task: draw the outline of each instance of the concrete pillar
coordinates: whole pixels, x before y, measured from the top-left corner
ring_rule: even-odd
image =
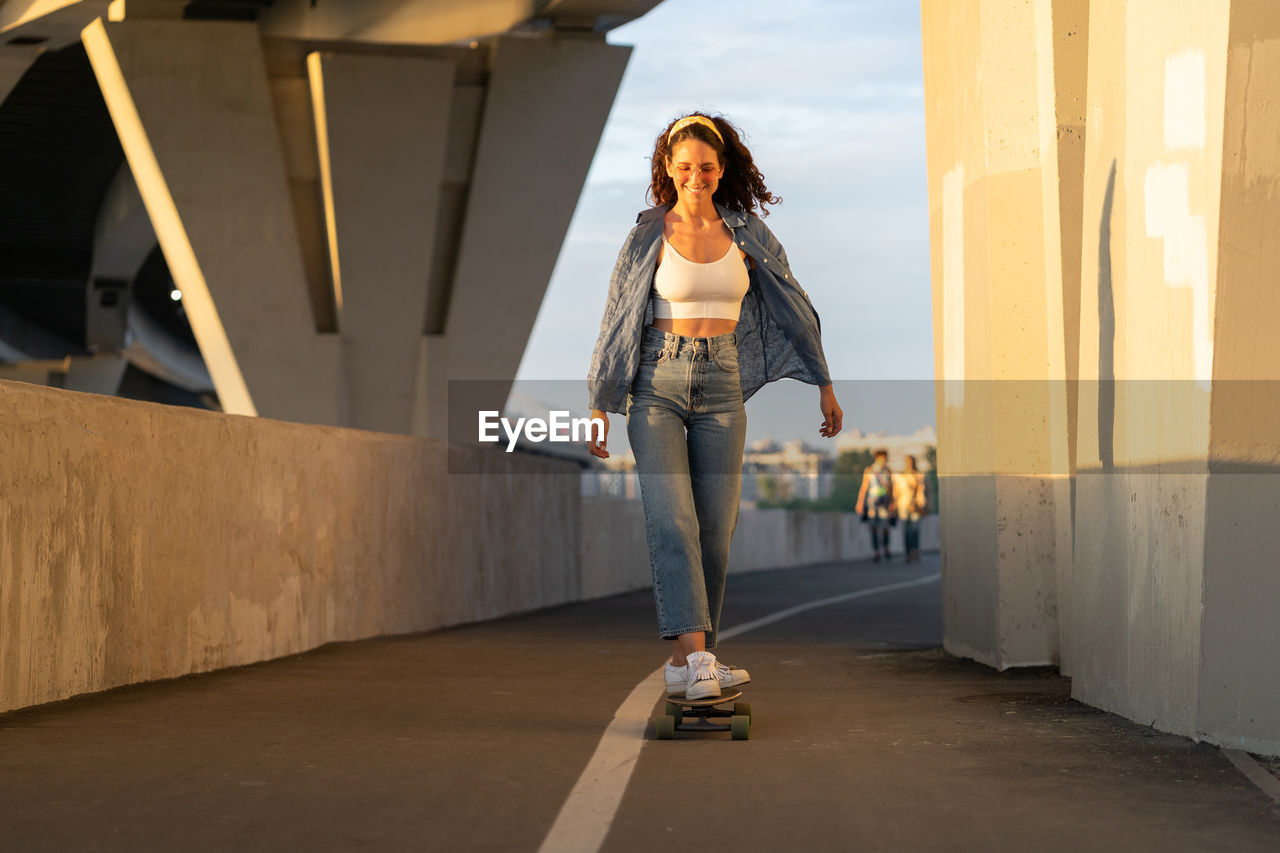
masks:
[[[1280,119],[1274,94],[1280,85],[1280,23],[1273,5],[1262,0],[1233,1],[1228,33],[1223,126],[1223,152],[1218,263],[1213,325],[1214,335],[1213,396],[1210,412],[1209,465],[1197,732],[1215,741],[1270,755],[1280,754],[1280,620],[1276,619],[1276,602],[1280,600],[1280,573],[1276,569],[1280,538],[1280,392],[1280,294],[1276,292],[1275,271],[1280,268],[1280,244],[1273,224],[1280,220]]]
[[[0,45],[0,104],[4,101],[39,55],[40,47],[33,45],[23,45]]]
[[[9,363],[0,363],[0,380],[19,382],[41,385],[52,385],[61,386],[68,366],[69,358],[54,360],[46,360],[26,359]]]
[[[9,56],[31,50],[37,52],[58,50],[79,40],[81,31],[87,23],[99,17],[108,18],[111,6],[120,4],[121,0],[8,0],[0,3],[0,54]],[[4,91],[0,88],[0,101]]]
[[[70,356],[54,360],[43,360],[29,359],[10,364],[0,364],[0,379],[56,387],[68,390],[111,396],[117,393],[128,363],[123,357],[115,353],[93,356]]]
[[[118,392],[129,361],[115,352],[88,357],[69,357],[62,387],[66,390],[70,390],[109,396],[115,396]]]
[[[1280,303],[1274,288],[1276,191],[1280,170],[1274,91],[1280,80],[1280,31],[1271,5],[1262,0],[1162,4],[1132,0],[1094,9],[1089,30],[1089,132],[1085,173],[1085,224],[1097,223],[1096,242],[1084,240],[1080,376],[1094,380],[1080,390],[1076,608],[1090,620],[1072,690],[1078,698],[1168,730],[1273,754],[1280,753],[1280,666],[1273,654],[1280,637],[1275,618],[1277,532],[1274,518],[1280,507],[1280,403],[1276,403],[1277,349],[1272,344]]]
[[[1280,624],[1273,616],[1280,589],[1274,554],[1280,549],[1280,345],[1273,345],[1280,312],[1273,276],[1280,260],[1273,224],[1280,216],[1280,124],[1273,94],[1280,81],[1280,24],[1267,0],[1127,0],[1115,2],[925,2],[924,24],[934,267],[947,646],[1002,667],[1018,661],[1008,648],[1033,649],[1045,610],[1035,592],[1037,556],[1057,563],[1060,645],[1078,699],[1165,730],[1280,755]],[[1045,501],[1014,509],[1009,497],[1038,484]],[[1073,513],[1062,512],[1061,471],[1074,475]],[[1014,381],[1034,374],[1048,379],[1048,394]],[[1052,92],[1057,153],[1044,126]],[[1046,318],[1044,350],[1030,333]],[[1068,379],[1065,404],[1055,388],[1060,377]],[[1059,468],[1066,434],[1068,463]],[[1070,548],[1061,532],[1074,527]]]
[[[1054,85],[1057,126],[1059,231],[1061,243],[1062,305],[1068,470],[1070,477],[1070,525],[1059,530],[1062,555],[1058,561],[1057,586],[1059,635],[1059,669],[1065,675],[1072,674],[1072,642],[1076,634],[1072,601],[1074,554],[1067,554],[1066,549],[1073,549],[1078,393],[1081,264],[1081,241],[1083,237],[1083,207],[1087,88],[1089,0],[1052,0]]]
[[[1082,267],[1074,605],[1079,625],[1072,693],[1081,700],[1167,730],[1190,734],[1195,726],[1204,561],[1214,304],[1223,159],[1223,125],[1229,4],[1210,0],[1132,0],[1124,3],[1094,3],[1091,8]]]
[[[83,36],[137,184],[225,410],[292,420],[448,437],[448,382],[485,379],[459,411],[502,407],[524,349],[630,51],[591,36],[498,37],[488,53],[441,47],[436,57],[395,51],[313,52],[306,80],[291,68],[302,56],[295,46],[274,45],[266,56],[259,31],[249,24],[132,19],[87,27]],[[305,120],[312,138],[298,134]]]
[[[1058,587],[1069,586],[1072,559],[1058,153],[1058,123],[1053,62],[1055,33],[1051,0],[1013,4],[1002,0],[925,0],[922,11],[934,293],[940,492],[944,577],[945,641],[948,650],[1000,668],[1056,662],[1059,654]]]
[[[143,20],[104,24],[99,20],[85,29],[83,40],[172,275],[182,292],[192,327],[226,411],[328,425],[339,422],[337,338],[315,334],[276,124],[257,27],[246,23]]]
[[[439,391],[449,379],[459,381],[468,402],[451,431],[455,437],[474,436],[476,407],[501,409],[518,368],[630,52],[630,47],[614,46],[593,38],[529,38],[505,35],[496,40],[454,277],[443,332],[423,346],[421,389],[435,389],[436,406],[420,396],[413,420],[435,437],[446,437],[449,420],[439,409]]]
[[[1280,81],[1280,27],[1267,0],[1130,1],[1123,4],[1094,4],[1090,19],[1089,92],[1082,269],[1075,604],[1081,630],[1072,693],[1082,700],[1167,730],[1271,754],[1280,754],[1280,626],[1274,615],[1280,587],[1274,563],[1280,537],[1274,518],[1280,510],[1280,348],[1274,343],[1280,308],[1273,277],[1280,254],[1275,237],[1280,160],[1274,92]]]
[[[156,236],[135,182],[127,164],[123,164],[112,180],[99,207],[95,229],[91,277],[131,281],[156,246]]]
[[[419,351],[426,318],[428,290],[427,275],[436,252],[437,216],[449,123],[440,119],[449,115],[454,81],[454,63],[438,58],[317,53],[308,56],[329,239],[329,253],[340,333],[347,405],[347,424],[359,428],[402,433],[410,433]]]

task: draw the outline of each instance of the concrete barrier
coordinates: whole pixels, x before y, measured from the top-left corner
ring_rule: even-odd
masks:
[[[644,588],[651,584],[643,509],[640,501],[603,497],[582,497],[581,580],[584,600]]]
[[[581,515],[577,468],[563,463],[461,450],[428,440],[215,414],[0,381],[0,711],[126,684],[260,661],[340,640],[424,630],[558,604],[581,597],[577,550]],[[448,453],[471,453],[485,457],[466,466],[486,473],[450,476]]]
[[[874,553],[869,534],[860,518],[853,513],[805,511],[773,509],[743,509],[740,515],[731,550],[730,571],[737,572],[776,568],[789,568],[823,563],[870,559]],[[938,520],[936,516],[928,516],[921,520],[921,546],[923,550],[938,550]],[[890,552],[901,557],[903,550],[902,525],[890,529]]]
[[[581,497],[577,466],[536,457],[460,448],[425,439],[218,414],[0,381],[0,712],[123,685],[256,662],[338,641],[427,630],[642,588],[650,582],[640,502]],[[734,572],[864,557],[871,549],[851,515],[744,510],[734,544]],[[936,547],[936,526],[925,525],[923,546]]]

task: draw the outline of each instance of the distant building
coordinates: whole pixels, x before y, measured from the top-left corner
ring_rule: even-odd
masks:
[[[801,439],[794,439],[780,445],[769,437],[751,444],[744,454],[742,493],[742,504],[753,506],[763,499],[780,500],[795,499],[818,500],[831,494],[834,459],[823,450],[810,446]]]
[[[909,435],[888,435],[884,433],[864,433],[856,428],[843,432],[836,440],[836,449],[839,454],[851,450],[872,450],[880,448],[887,450],[889,457],[888,461],[891,468],[900,469],[904,464],[906,455],[914,455],[921,470],[928,467],[926,449],[937,445],[937,436],[933,426],[925,425]]]
[[[751,443],[744,452],[741,500],[744,506],[753,507],[763,500],[821,500],[830,496],[833,490],[835,457],[825,448],[812,446],[799,438],[780,443],[771,438],[765,438]],[[888,450],[890,466],[900,470],[906,455],[915,455],[920,468],[928,468],[926,449],[936,445],[936,435],[932,426],[925,426],[909,435],[866,434],[854,428],[836,440],[836,454],[849,450],[870,450],[883,447]],[[639,499],[640,493],[633,452],[629,450],[624,454],[615,453],[607,460],[591,458],[582,473],[583,494]]]
[[[638,476],[635,470],[635,457],[630,449],[624,454],[613,452],[607,460],[593,459],[591,467],[582,472],[582,495],[587,496],[607,496],[628,499],[640,499],[640,493]]]

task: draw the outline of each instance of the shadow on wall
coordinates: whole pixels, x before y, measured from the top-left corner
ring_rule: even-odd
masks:
[[[1111,224],[1117,166],[1113,158],[1104,198],[1099,233],[1098,323],[1099,331],[1098,444],[1101,464],[1104,471],[1114,470],[1115,376],[1114,354],[1115,346],[1115,318],[1110,245],[1111,239]]]

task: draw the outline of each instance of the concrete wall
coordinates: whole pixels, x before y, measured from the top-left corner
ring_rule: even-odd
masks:
[[[643,588],[650,582],[640,502],[581,498],[579,469],[567,463],[451,446],[433,440],[203,412],[0,381],[0,712],[125,684],[238,665],[302,651],[328,642],[424,630]],[[744,511],[734,546],[734,572],[869,556],[869,541],[849,514]],[[935,526],[926,523],[921,544],[936,548]]]
[[[1025,393],[1013,408],[999,389],[974,406],[973,383],[939,385],[941,498],[946,575],[974,582],[946,598],[948,648],[975,641],[972,656],[1002,665],[984,651],[1020,637],[1015,624],[1047,625],[1040,602],[1003,594],[1012,542],[1057,559],[1057,638],[1076,698],[1165,730],[1280,755],[1280,624],[1273,615],[1280,590],[1274,555],[1280,547],[1280,394],[1280,345],[1274,344],[1280,304],[1274,281],[1280,246],[1275,237],[1280,160],[1274,92],[1280,81],[1280,25],[1268,0],[1069,0],[925,2],[925,49],[939,377],[975,379],[992,363],[991,379],[1002,379],[997,352],[1010,341],[1027,341],[1009,321],[1040,322],[1032,307],[1044,290],[1052,352],[1060,333],[1066,355],[1067,417],[1060,420],[1058,394]],[[1064,528],[1061,493],[1043,498],[1055,506],[1056,535],[1070,530],[1071,544],[1053,543],[1044,512],[989,513],[990,495],[975,499],[954,484],[990,446],[998,447],[988,488],[999,508],[1005,427],[1050,438],[1055,460],[1058,434],[1067,440],[1072,491],[1070,521]],[[1055,115],[1057,152],[1044,143],[1024,162],[1058,184],[997,199],[992,164],[1031,139],[1030,123]],[[1022,263],[1022,287],[1001,289],[999,263],[1040,238],[1061,248],[1060,264]],[[983,69],[997,36],[1013,32],[1035,51],[1003,50],[999,75]],[[1023,78],[1035,71],[1041,83],[1034,93]]]
[[[730,574],[844,561],[871,559],[874,553],[869,534],[858,516],[850,513],[797,511],[777,509],[742,509],[730,552]],[[650,587],[651,581],[642,502],[602,497],[584,497],[582,502],[580,587],[583,598],[592,598]],[[932,515],[921,520],[921,550],[939,550],[938,516]],[[890,550],[900,559],[903,552],[902,527],[898,526],[891,529]]]
[[[643,511],[640,501],[597,497],[583,497],[580,554],[580,574],[584,598],[593,598],[644,588],[651,584]]]

